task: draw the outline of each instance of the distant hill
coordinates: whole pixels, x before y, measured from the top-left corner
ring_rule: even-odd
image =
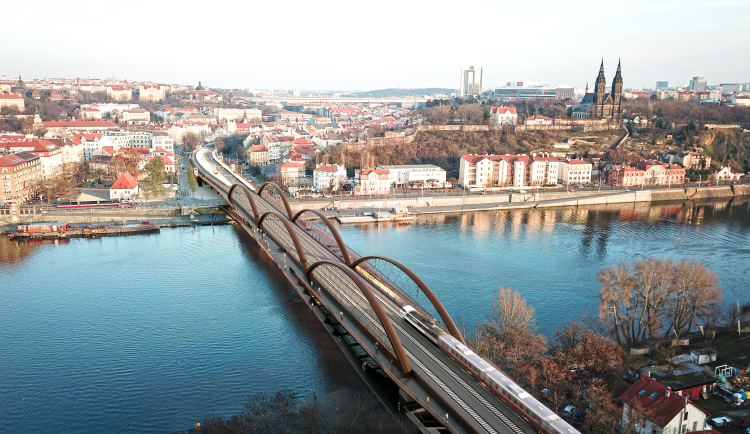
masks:
[[[455,89],[441,88],[415,88],[411,89],[393,88],[389,88],[385,89],[382,89],[359,93],[360,96],[369,96],[377,98],[398,97],[414,97],[426,95],[441,94],[448,94],[456,92],[458,91]]]

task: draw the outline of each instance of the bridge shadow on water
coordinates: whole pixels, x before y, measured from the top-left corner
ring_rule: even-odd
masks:
[[[287,313],[287,318],[291,319],[293,327],[309,340],[310,345],[316,349],[320,374],[325,381],[326,391],[350,387],[361,386],[362,382],[342,355],[338,348],[321,326],[317,319],[290,284],[276,264],[239,225],[233,225],[235,230],[241,242],[242,250],[248,260],[257,265],[258,269],[265,273],[273,283],[279,303]],[[302,397],[312,396],[315,392],[319,394],[325,391],[297,390],[298,394]],[[296,354],[289,354],[290,359],[295,358]]]

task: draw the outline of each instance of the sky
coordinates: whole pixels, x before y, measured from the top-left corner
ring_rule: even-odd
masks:
[[[122,2],[38,0],[32,3],[11,2],[3,6],[4,23],[0,28],[0,75],[32,77],[109,77],[165,83],[197,84],[199,80],[209,87],[262,89],[367,90],[395,87],[434,87],[459,88],[460,71],[473,65],[484,67],[483,88],[519,81],[537,81],[581,87],[594,82],[603,58],[607,82],[611,82],[620,58],[625,88],[653,86],[658,79],[674,85],[687,84],[694,75],[704,76],[709,84],[750,82],[750,0],[632,0],[628,2],[605,0],[537,0],[524,2],[500,0],[320,1],[139,1]]]

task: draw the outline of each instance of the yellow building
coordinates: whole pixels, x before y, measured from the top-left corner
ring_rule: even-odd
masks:
[[[5,107],[12,107],[16,108],[20,112],[24,112],[25,108],[24,98],[20,95],[8,93],[0,94],[0,110]]]
[[[264,145],[253,145],[247,152],[247,159],[254,165],[265,165],[269,164],[269,152]]]

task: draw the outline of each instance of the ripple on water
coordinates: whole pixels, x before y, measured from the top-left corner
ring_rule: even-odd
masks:
[[[0,306],[0,407],[5,429],[15,432],[91,433],[129,431],[149,433],[182,431],[212,412],[227,415],[240,411],[244,398],[252,393],[290,387],[307,396],[335,382],[353,383],[354,377],[336,353],[322,353],[315,347],[324,347],[328,338],[319,330],[310,330],[302,324],[308,320],[306,307],[293,303],[296,296],[232,226],[194,229],[167,229],[156,235],[71,241],[62,245],[20,246],[0,236],[0,278],[15,284],[2,287],[3,302]]]

